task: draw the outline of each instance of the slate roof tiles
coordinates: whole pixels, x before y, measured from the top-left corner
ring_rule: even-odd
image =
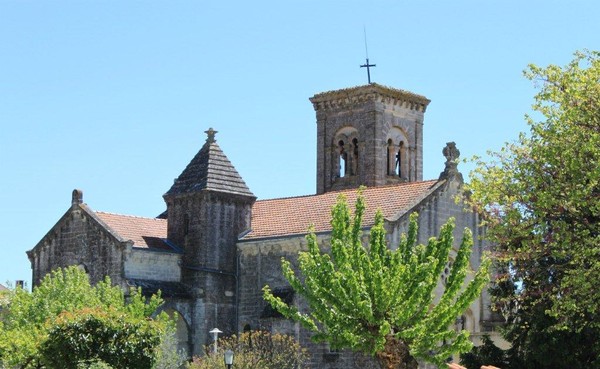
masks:
[[[254,197],[253,193],[251,192],[242,178],[218,145],[214,140],[214,130],[212,134],[200,150],[176,180],[166,195],[178,195],[186,193],[197,192],[205,189],[210,190],[247,196]]]

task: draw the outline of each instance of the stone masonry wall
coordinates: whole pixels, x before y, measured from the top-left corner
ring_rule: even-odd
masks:
[[[193,356],[202,354],[203,346],[211,342],[210,330],[216,327],[223,331],[226,336],[237,333],[235,329],[236,305],[236,243],[240,233],[249,228],[250,212],[252,199],[232,194],[203,191],[202,192],[166,198],[169,212],[169,239],[177,239],[184,252],[181,258],[181,281],[189,287],[192,300],[190,312],[190,338]]]
[[[138,279],[155,280],[173,282],[179,282],[181,278],[181,269],[179,265],[181,261],[181,254],[170,253],[150,250],[139,248],[133,248],[127,254],[124,266],[125,274],[125,278]]]
[[[106,232],[82,205],[77,205],[69,209],[66,213],[46,235],[28,254],[32,262],[33,276],[33,284],[38,285],[43,277],[54,269],[78,264],[88,272],[92,283],[96,283],[108,275],[114,284],[124,286],[123,269],[125,244],[116,240],[114,236]]]
[[[320,107],[317,111],[317,193],[348,188],[354,188],[359,185],[376,186],[399,182],[398,177],[388,176],[388,164],[387,145],[388,134],[393,127],[403,132],[407,141],[409,161],[407,165],[410,172],[406,178],[411,181],[417,181],[422,180],[422,149],[424,111],[408,107],[380,97],[360,102],[344,103]],[[350,126],[357,131],[358,146],[358,166],[356,175],[339,178],[338,173],[339,151],[336,138],[339,131]]]

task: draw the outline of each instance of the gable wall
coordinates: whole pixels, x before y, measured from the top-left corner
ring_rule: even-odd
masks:
[[[52,229],[38,244],[35,248],[28,253],[32,266],[33,276],[32,280],[34,285],[38,285],[43,277],[54,269],[74,265],[83,265],[89,274],[91,282],[96,283],[108,275],[114,284],[123,285],[123,266],[124,258],[123,251],[125,246],[119,242],[80,207],[75,207],[70,209]]]

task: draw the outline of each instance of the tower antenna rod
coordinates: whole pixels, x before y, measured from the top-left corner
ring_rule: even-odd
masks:
[[[374,64],[370,64],[369,61],[368,50],[367,43],[366,28],[367,27],[363,26],[364,36],[365,47],[366,57],[366,64],[360,65],[360,68],[367,67],[368,83],[371,84],[370,69],[370,67],[376,67],[376,65]]]
[[[368,61],[368,50],[367,39],[366,30],[366,26],[363,25],[364,40],[365,46],[366,57]]]

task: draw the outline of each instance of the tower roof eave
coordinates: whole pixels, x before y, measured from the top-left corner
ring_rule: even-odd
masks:
[[[409,91],[393,88],[375,83],[371,84],[324,92],[315,95],[309,99],[316,110],[323,107],[336,106],[348,101],[353,102],[371,99],[376,96],[384,98],[390,99],[396,103],[406,103],[410,104],[411,108],[424,112],[431,101],[424,96]]]

